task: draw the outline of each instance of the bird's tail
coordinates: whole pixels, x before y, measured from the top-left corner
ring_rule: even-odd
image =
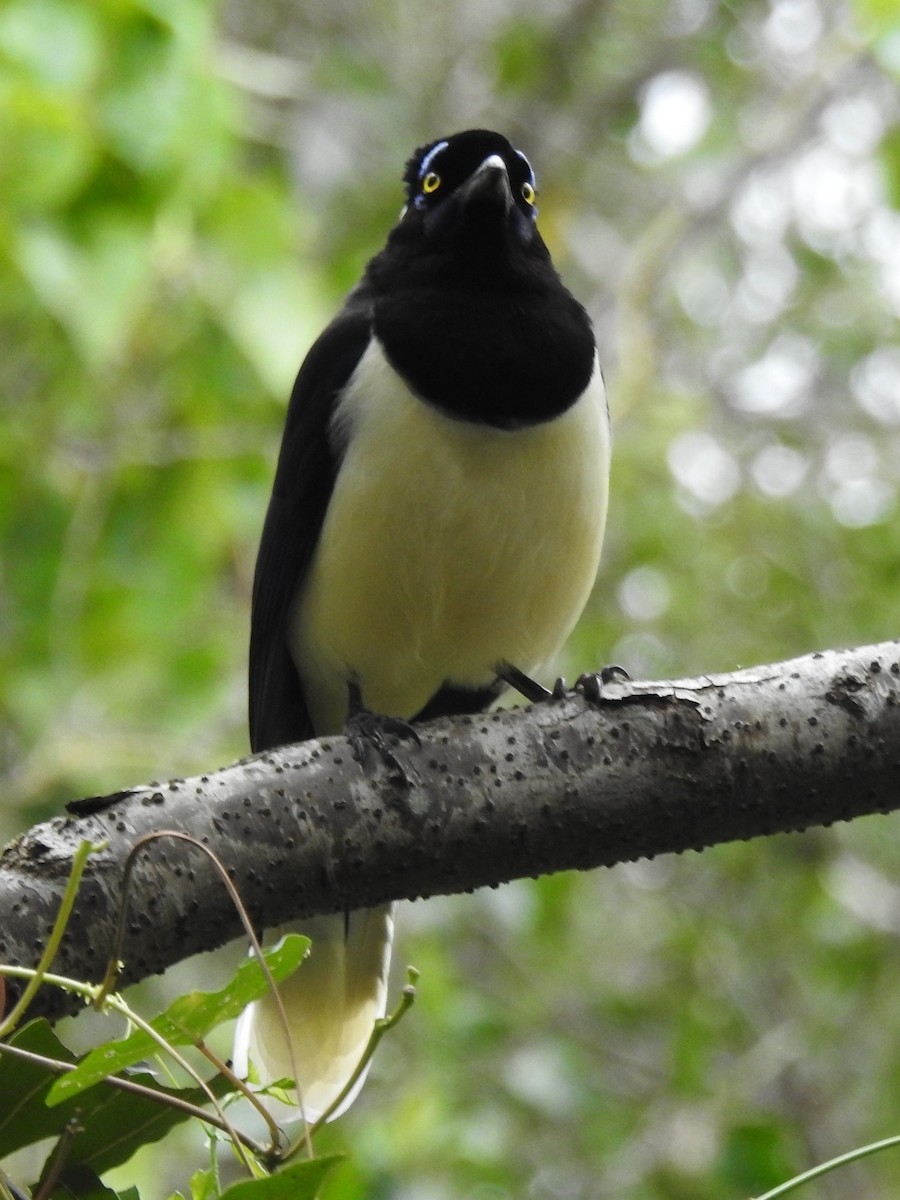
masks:
[[[393,904],[333,917],[313,918],[289,929],[311,937],[311,951],[294,975],[278,986],[287,1019],[290,1040],[288,1044],[277,1004],[271,994],[249,1006],[239,1020],[235,1036],[234,1063],[237,1074],[246,1077],[251,1062],[262,1086],[286,1079],[295,1079],[299,1090],[298,1108],[293,1116],[314,1123],[332,1105],[351,1078],[363,1054],[377,1018],[384,1016],[393,930]],[[338,1116],[353,1102],[364,1081],[367,1068],[332,1117]]]

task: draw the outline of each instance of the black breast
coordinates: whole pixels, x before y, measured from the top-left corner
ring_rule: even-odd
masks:
[[[374,300],[374,330],[392,364],[420,398],[459,419],[510,429],[550,420],[566,411],[585,390],[593,370],[595,340],[587,313],[562,284],[539,237],[527,250],[482,246],[448,255],[446,251],[423,253],[421,244],[411,253],[392,243],[370,264],[367,278]]]

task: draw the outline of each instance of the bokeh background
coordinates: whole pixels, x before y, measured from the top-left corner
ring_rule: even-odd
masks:
[[[0,15],[0,826],[5,838],[79,795],[216,766],[246,752],[244,683],[251,573],[290,384],[298,363],[398,214],[402,165],[416,145],[479,124],[504,130],[538,170],[540,226],[567,281],[594,317],[610,393],[616,444],[607,550],[594,598],[560,668],[569,674],[614,660],[638,677],[694,674],[900,635],[900,99],[900,18],[894,0],[462,0],[438,4],[390,0],[4,0]],[[836,828],[403,907],[398,958],[422,969],[419,1004],[384,1047],[362,1100],[320,1143],[352,1155],[327,1188],[329,1200],[739,1200],[851,1146],[900,1131],[900,856],[898,819],[879,817]],[[205,1156],[197,1133],[116,1173],[151,1200],[185,1184]],[[823,1200],[898,1194],[900,1154],[893,1152],[809,1186]]]

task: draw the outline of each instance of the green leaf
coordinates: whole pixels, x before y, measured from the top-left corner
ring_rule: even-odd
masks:
[[[150,1026],[171,1046],[196,1044],[218,1025],[239,1015],[247,1004],[265,994],[269,984],[255,957],[244,960],[229,983],[217,992],[192,992],[176,999],[167,1011],[154,1018]],[[83,1058],[76,1068],[56,1080],[47,1097],[48,1106],[57,1105],[93,1086],[106,1078],[160,1052],[160,1045],[145,1030],[137,1030],[125,1038],[97,1047]],[[308,950],[310,940],[297,934],[288,934],[275,946],[264,952],[269,969],[276,982],[285,979],[296,970]]]
[[[190,1178],[190,1190],[191,1200],[216,1200],[219,1194],[219,1182],[217,1172],[211,1168],[197,1170]]]
[[[24,76],[57,93],[87,89],[102,62],[102,49],[98,16],[90,5],[74,5],[63,0],[18,0],[4,7],[0,17],[0,43],[6,56]]]
[[[536,80],[546,73],[548,53],[546,32],[540,23],[518,19],[509,24],[495,44],[498,84],[508,90],[523,93],[534,86]]]
[[[89,126],[85,104],[76,98],[47,92],[26,81],[0,77],[0,144],[4,150],[0,162],[0,182],[3,198],[3,209],[44,210],[65,202],[82,187],[95,161],[96,149]]]
[[[729,1189],[738,1194],[756,1194],[777,1184],[794,1174],[785,1134],[778,1122],[748,1122],[732,1127],[724,1141],[720,1153],[719,1170]]]
[[[221,1200],[314,1200],[324,1179],[337,1164],[345,1159],[343,1155],[332,1155],[288,1165],[274,1174],[259,1178],[241,1181],[228,1189],[221,1196]],[[214,1200],[218,1196],[216,1173],[210,1169],[196,1171],[191,1177],[190,1186],[191,1200]],[[173,1200],[184,1200],[177,1192]]]
[[[48,1115],[44,1103],[44,1097],[52,1079],[46,1068],[3,1055],[0,1046],[0,1094],[8,1098],[0,1114],[0,1160],[23,1146],[60,1133],[70,1113]],[[68,1062],[75,1061],[71,1051],[60,1042],[44,1019],[40,1019],[25,1025],[9,1040],[9,1044],[43,1056]]]
[[[161,1099],[135,1095],[108,1087],[99,1089],[89,1096],[78,1096],[50,1109],[45,1100],[54,1080],[45,1067],[3,1055],[0,1046],[0,1096],[5,1098],[0,1113],[0,1160],[19,1149],[50,1137],[59,1137],[70,1119],[77,1117],[81,1130],[71,1146],[69,1162],[84,1164],[99,1174],[127,1161],[138,1148],[161,1138],[189,1116],[165,1103],[168,1096],[197,1105],[203,1105],[207,1096],[200,1088],[179,1089],[160,1086],[148,1072],[135,1072],[128,1078],[152,1089]],[[11,1038],[9,1044],[58,1061],[74,1062],[72,1052],[59,1041],[47,1022],[41,1018],[26,1025]],[[218,1075],[208,1085],[219,1098],[232,1089],[226,1078]]]
[[[889,200],[893,208],[900,209],[900,130],[892,128],[886,131],[881,143],[879,157],[882,166],[884,179]]]
[[[896,31],[900,25],[900,19],[895,0],[854,0],[852,11],[856,14],[858,27],[869,41],[875,41]]]
[[[103,1184],[95,1172],[81,1164],[71,1164],[66,1166],[49,1196],[49,1200],[116,1200],[139,1200],[139,1194],[136,1187],[129,1188],[121,1194]]]
[[[112,211],[104,211],[93,226],[76,239],[50,221],[33,223],[20,231],[15,248],[16,260],[22,272],[45,305],[68,331],[75,347],[89,369],[101,368],[122,354],[143,305],[152,274],[152,259],[148,251],[149,231],[140,221],[124,218]]]
[[[314,1200],[322,1181],[335,1165],[343,1160],[344,1155],[332,1155],[290,1165],[272,1175],[258,1179],[243,1181],[227,1189],[220,1200]]]

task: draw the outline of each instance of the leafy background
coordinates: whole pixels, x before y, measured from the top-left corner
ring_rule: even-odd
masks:
[[[0,757],[3,836],[57,812],[70,797],[217,765],[245,752],[244,683],[250,576],[288,392],[298,362],[397,215],[401,166],[413,147],[450,130],[481,124],[504,129],[538,166],[542,229],[568,282],[595,318],[617,438],[608,540],[597,592],[562,665],[569,672],[616,660],[638,676],[696,673],[900,635],[900,131],[900,21],[892,0],[566,0],[349,3],[345,0],[6,0],[0,13]],[[696,1199],[749,1196],[830,1155],[900,1130],[900,896],[896,817],[840,827],[403,908],[399,956],[423,970],[417,1009],[388,1040],[361,1101],[319,1144],[352,1156],[324,1187],[329,1200]],[[205,1155],[199,1135],[143,1153],[114,1179],[152,1200],[182,1186]],[[831,1176],[809,1190],[827,1200],[897,1192],[900,1160],[895,1152]]]

